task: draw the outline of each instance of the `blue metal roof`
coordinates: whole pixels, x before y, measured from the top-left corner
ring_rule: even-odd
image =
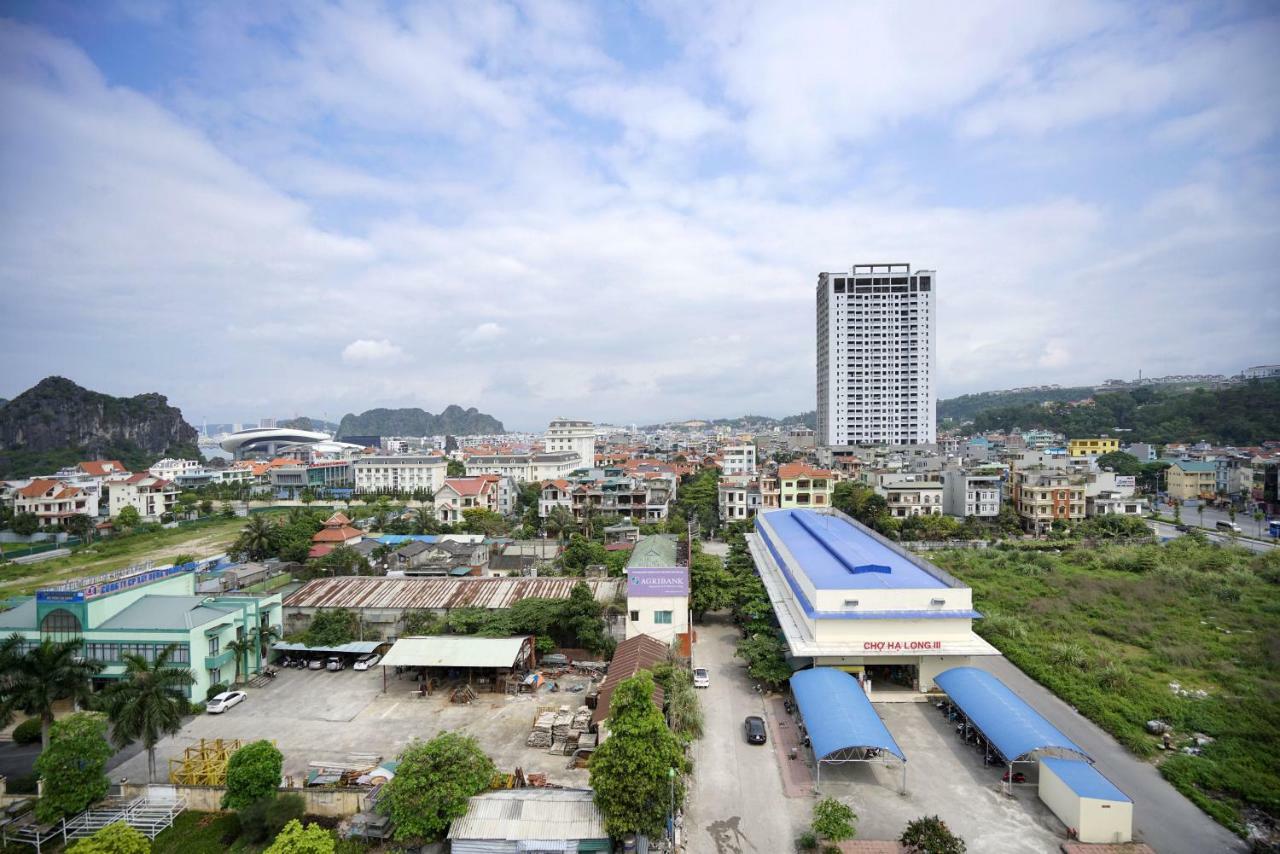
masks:
[[[1075,793],[1080,797],[1111,801],[1132,802],[1130,798],[1120,790],[1091,764],[1084,761],[1051,757],[1045,757],[1040,760],[1042,766],[1047,766]]]
[[[428,543],[435,543],[439,541],[439,535],[403,535],[385,534],[378,537],[377,540],[380,544],[391,545],[400,545],[407,542],[414,541]]]
[[[1055,748],[1072,751],[1089,760],[1089,756],[994,675],[975,667],[956,667],[934,676],[934,681],[985,736],[1006,760],[1017,760],[1036,750]]]
[[[800,566],[788,568],[802,571],[816,589],[911,589],[948,588],[948,584],[905,556],[896,552],[869,534],[859,530],[839,517],[803,509],[788,509],[766,513],[762,518],[767,525],[758,526],[767,539],[778,538]]]
[[[905,756],[874,709],[857,680],[848,673],[830,667],[820,667],[794,673],[790,679],[791,688],[801,712],[816,757],[821,760],[840,750],[853,747],[875,747],[889,752],[906,761]]]

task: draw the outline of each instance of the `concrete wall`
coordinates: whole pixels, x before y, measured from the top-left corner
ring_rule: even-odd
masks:
[[[300,794],[306,803],[306,813],[310,815],[345,817],[365,810],[368,789],[280,788],[280,794]],[[194,811],[216,812],[221,810],[221,800],[225,791],[225,787],[199,786],[170,786],[186,800],[187,808]],[[127,783],[120,786],[122,797],[134,798],[146,795],[149,787],[145,784]]]

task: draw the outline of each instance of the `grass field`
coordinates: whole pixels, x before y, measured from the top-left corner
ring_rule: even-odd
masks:
[[[234,813],[209,813],[188,811],[178,816],[173,826],[158,835],[152,843],[152,854],[223,854],[228,851],[237,854],[253,854],[267,848],[270,843],[254,844],[236,838],[239,824]],[[337,840],[336,854],[357,854],[372,850],[363,843],[346,840]]]
[[[1192,537],[1181,537],[1165,545],[1103,546],[1066,545],[1059,553],[1007,550],[935,552],[930,557],[973,587],[976,607],[988,616],[976,628],[1016,665],[1070,703],[1138,755],[1152,758],[1169,781],[1221,823],[1242,834],[1246,822],[1272,824],[1280,813],[1280,550],[1257,556],[1242,549],[1221,548]],[[1200,755],[1160,751],[1158,739],[1145,731],[1147,720],[1162,720],[1174,726],[1177,747],[1190,746],[1194,732],[1213,738]]]
[[[77,548],[71,555],[32,564],[7,564],[0,567],[0,596],[28,594],[41,587],[79,577],[95,575],[150,560],[160,564],[182,553],[202,557],[224,552],[235,540],[245,523],[243,518],[226,519],[218,518],[181,528],[147,532],[119,538],[98,540],[87,546]]]

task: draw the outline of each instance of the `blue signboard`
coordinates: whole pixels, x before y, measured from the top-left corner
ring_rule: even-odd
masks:
[[[79,590],[41,590],[36,592],[36,598],[37,602],[83,602],[85,598],[84,592]]]

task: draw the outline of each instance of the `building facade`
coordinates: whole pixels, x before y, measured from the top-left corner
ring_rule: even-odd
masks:
[[[890,516],[897,518],[926,515],[943,515],[943,486],[941,482],[898,476],[900,477],[883,479],[875,491],[885,499]]]
[[[689,605],[690,581],[688,568],[679,564],[677,540],[673,535],[650,535],[640,539],[634,547],[626,568],[627,582],[627,610],[626,639],[645,634],[667,644],[679,644],[686,654],[689,635]]]
[[[595,428],[592,422],[576,419],[558,418],[551,421],[544,438],[545,450],[549,453],[571,453],[576,455],[579,461],[574,468],[588,468],[594,465],[595,457]]]
[[[722,474],[727,475],[754,474],[757,468],[757,456],[755,444],[744,444],[742,445],[733,445],[722,448]]]
[[[1034,467],[1026,469],[1015,469],[1012,474],[1012,502],[1025,530],[1039,535],[1047,533],[1055,522],[1070,523],[1082,520],[1086,517],[1085,477],[1064,470]]]
[[[963,518],[971,516],[981,518],[998,518],[1002,500],[1003,480],[1000,474],[971,474],[961,471],[948,470],[943,473],[943,512],[948,515]]]
[[[13,494],[13,510],[15,515],[29,513],[36,516],[41,527],[50,527],[62,524],[68,517],[81,514],[93,517],[98,515],[98,495],[88,489],[51,478],[36,478],[26,485],[15,490]]]
[[[170,481],[147,474],[136,474],[124,479],[107,481],[107,486],[109,497],[109,514],[114,518],[127,506],[132,506],[145,521],[158,521],[165,513],[172,513],[176,506],[178,495],[178,487]]]
[[[828,446],[933,444],[936,440],[935,375],[935,314],[936,272],[923,270],[912,273],[909,264],[855,265],[850,272],[820,272],[817,288],[817,443]]]
[[[1165,473],[1169,498],[1181,501],[1213,498],[1216,492],[1218,480],[1217,475],[1217,467],[1214,462],[1187,460],[1175,460]]]
[[[1068,445],[1068,454],[1073,458],[1093,458],[1119,450],[1119,439],[1105,437],[1092,438],[1070,439]]]
[[[840,480],[840,474],[836,471],[814,468],[802,463],[791,463],[780,465],[778,470],[779,496],[778,506],[782,508],[803,507],[826,507],[830,506],[836,483]]]
[[[580,459],[579,451],[559,451],[555,452],[536,452],[513,454],[480,454],[469,456],[465,462],[467,476],[477,476],[491,474],[513,478],[517,483],[534,482],[562,478],[584,467]]]
[[[375,456],[361,457],[352,463],[352,473],[356,491],[361,493],[398,492],[412,493],[421,490],[433,495],[443,486],[447,475],[447,461],[443,456],[425,455],[395,456]]]

